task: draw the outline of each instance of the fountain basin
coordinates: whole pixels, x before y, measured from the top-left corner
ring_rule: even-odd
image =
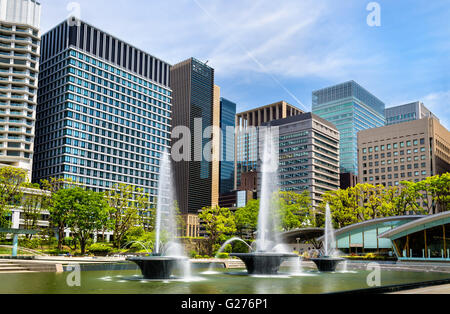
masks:
[[[317,267],[320,272],[334,272],[336,269],[339,263],[340,263],[346,260],[342,258],[324,257],[320,257],[322,258],[313,258],[309,260],[313,261],[316,265]]]
[[[263,252],[257,252],[255,253],[234,253],[229,255],[232,257],[237,257],[241,259],[245,264],[247,269],[248,274],[253,275],[272,275],[277,274],[282,263],[289,258],[298,258],[298,255],[294,254],[273,253]]]
[[[141,270],[144,279],[152,279],[163,280],[172,279],[173,273],[176,268],[180,268],[182,262],[186,262],[188,258],[182,257],[176,257],[155,256],[151,256],[147,257],[131,257],[126,259],[137,264]]]

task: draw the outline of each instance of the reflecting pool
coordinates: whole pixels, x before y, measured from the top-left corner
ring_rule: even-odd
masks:
[[[40,273],[0,274],[0,294],[124,294],[315,294],[344,291],[369,288],[367,278],[371,272],[362,270],[346,272],[321,273],[313,269],[308,269],[294,275],[289,275],[288,270],[281,269],[280,274],[273,276],[246,276],[246,270],[230,270],[222,269],[211,272],[206,269],[194,269],[191,276],[188,280],[182,279],[167,281],[159,281],[143,280],[140,270],[104,271],[81,271],[79,279],[80,286],[69,286],[75,274],[70,272],[58,273]],[[381,282],[382,286],[446,279],[450,279],[450,273],[395,271],[381,270]]]

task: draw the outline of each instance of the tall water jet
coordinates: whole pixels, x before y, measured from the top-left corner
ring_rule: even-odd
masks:
[[[258,218],[257,237],[256,246],[258,252],[265,252],[271,249],[278,244],[278,239],[275,238],[277,233],[276,231],[278,227],[279,220],[277,216],[278,198],[279,198],[278,191],[278,177],[279,153],[275,143],[274,136],[270,130],[266,130],[264,137],[264,143],[261,156],[261,177],[260,200],[260,205]]]
[[[261,172],[260,205],[258,219],[256,246],[256,252],[245,254],[240,254],[234,253],[229,255],[240,258],[245,264],[249,274],[266,275],[272,275],[278,273],[281,263],[287,259],[298,256],[294,254],[279,252],[274,248],[281,247],[278,236],[280,220],[278,216],[279,196],[278,178],[279,152],[279,148],[275,142],[276,132],[269,128],[265,129],[260,129],[260,134],[264,140],[262,149],[260,149],[261,165]]]
[[[325,225],[324,246],[324,255],[327,257],[336,257],[335,255],[336,251],[335,246],[336,245],[334,233],[334,229],[332,224],[332,220],[330,207],[329,204],[326,204]]]
[[[324,248],[324,252],[322,256],[318,258],[311,259],[318,267],[319,271],[326,272],[334,272],[338,264],[345,260],[337,256],[337,252],[335,248],[336,244],[334,233],[334,229],[332,223],[332,219],[331,212],[329,204],[326,204],[325,221],[325,233],[323,238]]]
[[[158,190],[155,231],[156,231],[155,249],[154,251],[155,255],[162,255],[163,253],[161,245],[161,237],[165,236],[165,242],[172,244],[178,247],[176,238],[177,232],[175,201],[175,197],[173,180],[172,167],[169,155],[165,150],[162,156],[160,166]],[[181,251],[171,253],[179,256],[183,255]]]
[[[181,245],[177,240],[177,230],[175,202],[172,166],[169,153],[165,150],[161,159],[159,175],[158,194],[156,216],[156,224],[155,228],[156,234],[155,246],[152,254],[148,257],[136,257],[128,258],[128,260],[134,262],[140,267],[145,279],[160,279],[162,280],[171,279],[175,268],[183,268],[185,276],[189,275],[189,271],[185,270],[188,265],[188,259],[183,254],[183,250]]]

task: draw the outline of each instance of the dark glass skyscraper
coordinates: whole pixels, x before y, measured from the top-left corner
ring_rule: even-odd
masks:
[[[234,130],[236,123],[236,104],[224,98],[221,98],[220,104],[220,126],[222,131],[221,150],[220,173],[220,183],[219,188],[220,194],[225,194],[234,190],[234,168],[235,146],[235,138],[234,133],[230,134],[230,128]]]
[[[206,147],[211,141],[211,139],[203,136],[207,128],[213,126],[214,102],[214,69],[199,61],[193,58],[191,58],[173,66],[171,70],[170,85],[173,91],[173,128],[180,127],[188,127],[191,131],[191,137],[190,141],[191,145],[191,160],[176,161],[174,164],[177,197],[180,209],[183,214],[196,213],[204,207],[212,206],[213,202],[212,200],[213,190],[213,171],[212,162],[205,159],[203,153]],[[177,138],[172,141],[176,142]]]
[[[384,126],[385,124],[385,104],[354,81],[350,81],[341,84],[313,92],[312,99],[312,107],[313,113],[335,125],[340,133],[340,163],[341,173],[350,173],[358,175],[357,135],[359,131]]]
[[[169,87],[170,65],[84,22],[72,26],[65,21],[44,35],[42,39],[42,52],[36,135],[36,150],[34,162],[33,177],[34,182],[53,177],[71,179],[93,190],[101,191],[111,188],[116,182],[137,186],[153,196],[157,196],[157,186],[161,152],[170,146],[171,116],[171,91]]]

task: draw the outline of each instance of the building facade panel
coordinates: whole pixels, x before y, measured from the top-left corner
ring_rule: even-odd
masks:
[[[304,114],[270,122],[266,125],[272,127],[278,127],[279,133],[279,182],[281,191],[290,191],[298,193],[308,191],[313,202],[313,207],[317,207],[322,200],[322,195],[327,191],[339,189],[340,185],[339,168],[339,133],[336,127],[330,123],[311,113]]]
[[[220,176],[220,195],[225,194],[234,190],[234,173],[235,145],[235,126],[236,104],[224,98],[221,98],[220,111],[221,109],[220,125],[222,133],[222,137],[220,145],[221,147]]]
[[[357,133],[362,130],[385,126],[385,118],[384,116],[385,104],[354,81],[348,82],[313,92],[313,113],[330,122],[336,126],[340,133],[340,163],[341,173],[350,173],[358,176],[357,149]]]
[[[237,129],[236,138],[235,186],[236,189],[243,189],[242,174],[256,171],[258,164],[258,141],[257,128],[273,120],[282,119],[302,114],[303,111],[283,101],[273,104],[237,114],[236,117],[236,125]]]
[[[415,102],[413,103],[407,104],[399,106],[388,108],[385,110],[386,120],[386,125],[390,125],[417,120],[429,117],[433,117],[439,119],[421,102]]]
[[[186,127],[191,131],[189,142],[191,146],[189,160],[176,161],[174,165],[177,195],[180,208],[183,213],[196,213],[203,208],[212,205],[213,185],[213,165],[211,160],[206,159],[203,153],[213,139],[204,135],[206,130],[212,126],[214,121],[214,69],[195,59],[191,58],[172,66],[170,77],[170,85],[173,91],[173,102],[174,106],[173,119],[173,128]]]
[[[93,48],[94,42],[97,47],[102,36],[97,36],[101,31],[82,22],[75,32],[66,22],[61,24],[43,36],[44,47],[43,52],[44,57],[41,69],[41,82],[38,95],[38,110],[36,140],[36,157],[34,161],[33,182],[39,183],[43,179],[52,177],[70,179],[96,191],[104,191],[119,183],[129,184],[141,188],[153,198],[157,196],[157,183],[161,153],[170,147],[172,97],[170,88],[110,61],[100,57],[100,50]],[[82,33],[89,45],[82,44]],[[71,41],[76,45],[66,45]],[[129,45],[116,41],[125,46]]]
[[[387,187],[399,186],[402,181],[419,182],[431,176],[444,174],[450,170],[450,132],[443,127],[436,118],[427,118],[416,120],[374,129],[358,132],[358,164],[360,172],[359,183],[369,183],[375,185],[383,185]]]

